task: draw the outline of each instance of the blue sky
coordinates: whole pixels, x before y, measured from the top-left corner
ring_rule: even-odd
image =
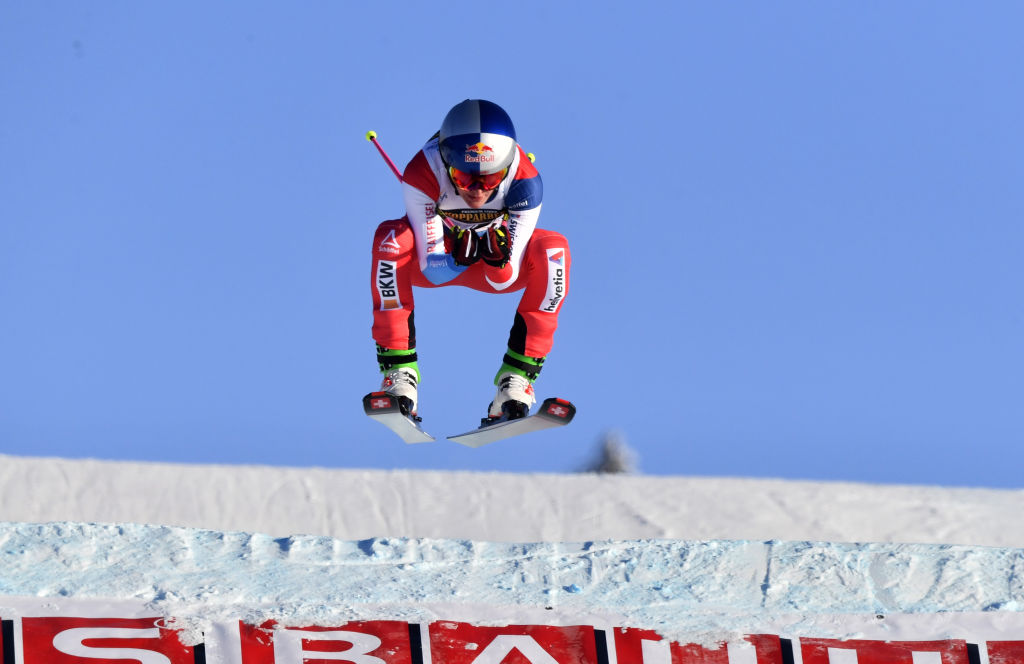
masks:
[[[1010,2],[795,2],[464,5],[460,3],[142,3],[3,2],[0,13],[0,453],[212,463],[564,472],[586,464],[604,434],[618,430],[638,454],[643,472],[1008,487],[1024,487],[1024,304],[1024,156],[1021,4]],[[374,227],[403,213],[399,185],[363,135],[372,128],[395,160],[403,165],[438,127],[447,108],[467,97],[490,99],[507,108],[545,180],[541,226],[565,233],[574,251],[572,286],[538,393],[572,399],[580,411],[570,428],[471,450],[449,443],[407,447],[361,414],[360,397],[379,385],[370,331],[369,252]],[[489,401],[518,295],[492,296],[453,288],[417,292],[422,416],[434,434],[458,433],[475,425]]]

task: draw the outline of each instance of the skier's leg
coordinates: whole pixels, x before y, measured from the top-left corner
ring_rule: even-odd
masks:
[[[525,289],[520,301],[509,337],[508,348],[495,379],[498,391],[489,411],[489,417],[522,416],[535,401],[532,384],[538,377],[545,359],[552,347],[560,309],[568,292],[571,257],[567,240],[560,233],[537,229],[531,237],[523,259],[520,280],[525,280]]]
[[[526,286],[517,309],[516,319],[509,336],[509,348],[519,355],[535,358],[543,358],[550,352],[561,306],[569,290],[571,255],[567,240],[559,233],[538,228],[533,234],[524,256],[522,269],[526,280]]]
[[[376,231],[373,242],[371,276],[371,289],[373,304],[373,317],[372,336],[376,343],[378,363],[383,376],[381,389],[409,401],[403,404],[410,414],[417,410],[417,388],[419,376],[415,346],[414,304],[412,286],[413,272],[418,271],[414,235],[405,218],[382,222]]]

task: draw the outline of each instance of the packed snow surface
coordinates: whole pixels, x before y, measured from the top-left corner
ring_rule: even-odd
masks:
[[[819,615],[911,613],[1017,611],[1024,605],[1024,554],[1021,550],[920,544],[841,544],[798,542],[705,541],[699,542],[652,540],[517,544],[395,538],[348,541],[319,536],[274,537],[263,535],[151,526],[53,523],[0,525],[0,595],[60,598],[140,599],[164,615],[207,621],[242,619],[258,624],[270,618],[285,624],[338,624],[357,619],[500,621],[593,623],[654,628],[667,635],[718,635],[783,629],[799,633],[817,629]]]
[[[243,619],[255,625],[271,618],[285,625],[337,625],[349,620],[462,621],[480,623],[584,624],[648,628],[680,640],[711,640],[746,633],[782,633],[844,637],[901,634],[908,621],[925,620],[929,639],[1004,636],[1003,622],[1018,618],[1024,603],[1024,550],[1007,545],[1021,537],[1021,493],[735,480],[341,471],[256,468],[202,468],[3,457],[0,475],[1,518],[26,522],[0,523],[0,609],[30,600],[57,612],[70,602],[93,599],[138,602],[201,633],[212,622]],[[935,543],[941,537],[964,544]]]

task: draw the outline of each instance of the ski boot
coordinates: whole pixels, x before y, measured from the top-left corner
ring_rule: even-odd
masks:
[[[417,373],[414,369],[407,367],[398,367],[385,372],[381,387],[381,391],[396,397],[400,407],[402,414],[416,421],[421,421],[417,414]]]
[[[531,406],[536,402],[533,386],[530,380],[516,372],[506,372],[499,375],[497,382],[498,388],[496,395],[489,408],[488,417],[482,419],[482,426],[499,422],[527,417]]]
[[[381,391],[394,396],[399,404],[402,414],[418,422],[420,419],[417,415],[417,389],[420,375],[417,363],[417,356],[415,348],[405,349],[389,349],[378,345],[376,346],[379,369],[383,375]]]

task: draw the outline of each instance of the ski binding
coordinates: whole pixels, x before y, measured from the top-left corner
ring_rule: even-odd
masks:
[[[364,411],[371,418],[385,425],[401,438],[405,442],[410,444],[432,442],[436,439],[419,426],[420,418],[404,412],[398,398],[385,392],[373,392],[363,398]]]
[[[552,397],[544,400],[537,412],[532,415],[512,420],[499,420],[493,423],[484,422],[478,429],[454,436],[447,436],[450,441],[471,447],[477,447],[511,437],[540,430],[567,425],[573,418],[577,409],[572,403],[566,400]]]

